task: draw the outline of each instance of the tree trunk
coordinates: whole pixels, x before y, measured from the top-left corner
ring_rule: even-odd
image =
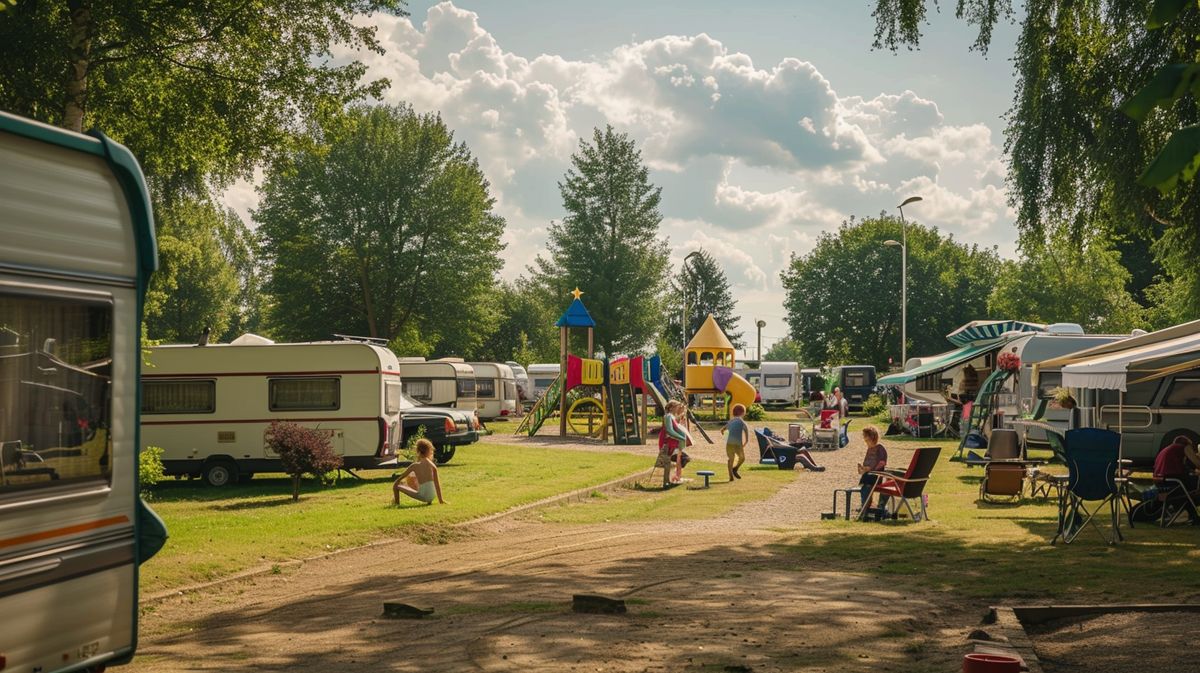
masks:
[[[91,0],[72,0],[68,3],[70,14],[70,38],[69,55],[70,63],[62,123],[62,128],[82,133],[86,103],[87,83],[90,65],[90,51],[92,35],[92,15]]]
[[[371,293],[369,276],[365,261],[360,260],[358,266],[364,304],[368,326],[369,336],[373,338],[379,337],[375,313],[375,308]]]
[[[298,500],[299,496],[301,476],[297,474],[292,476],[292,498],[294,502]]]

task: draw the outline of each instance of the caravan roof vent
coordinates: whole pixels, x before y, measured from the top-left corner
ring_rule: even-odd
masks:
[[[1146,330],[1138,328],[1134,328],[1129,334],[1134,337],[1141,336],[1148,334]]]
[[[271,345],[275,343],[274,340],[251,333],[246,333],[233,340],[229,345]]]
[[[1050,334],[1061,335],[1084,335],[1085,332],[1081,325],[1074,323],[1064,323],[1055,323],[1050,325],[1047,330]]]

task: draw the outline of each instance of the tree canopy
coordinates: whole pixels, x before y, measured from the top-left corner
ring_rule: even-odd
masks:
[[[769,347],[761,357],[761,361],[776,362],[795,362],[804,363],[804,354],[799,343],[790,337],[786,337],[777,340]]]
[[[744,348],[743,332],[737,329],[740,318],[736,313],[736,302],[732,294],[731,285],[723,269],[714,257],[705,250],[700,250],[687,262],[685,270],[670,279],[668,295],[682,304],[686,302],[688,309],[687,340],[696,333],[708,315],[712,314],[735,348]],[[685,343],[681,326],[682,314],[679,307],[669,306],[666,312],[666,323],[663,329],[663,335],[669,343]]]
[[[595,338],[598,349],[609,355],[642,351],[652,345],[662,326],[663,290],[667,280],[668,256],[666,240],[659,237],[661,189],[650,183],[647,169],[633,139],[609,126],[605,130],[595,129],[590,143],[582,139],[559,188],[566,216],[549,227],[548,245],[549,257],[537,259],[535,277],[559,312],[565,307],[567,292],[576,285],[586,293],[585,302],[596,323]]]
[[[268,269],[266,287],[272,297],[271,314],[276,334],[289,339],[327,338],[333,332],[346,332],[387,339],[400,354],[467,353],[478,347],[496,320],[492,292],[501,263],[503,220],[493,212],[494,199],[476,161],[436,115],[415,113],[408,107],[356,107],[312,129],[306,145],[277,159],[267,173],[261,206],[255,213]]]
[[[884,245],[885,241],[902,239],[902,222],[882,213],[878,218],[844,222],[836,232],[823,233],[809,254],[794,257],[781,275],[786,294],[785,305],[791,336],[800,346],[801,360],[810,366],[846,364],[872,364],[880,368],[900,360],[901,310],[901,257],[899,249]],[[914,354],[938,353],[947,349],[945,335],[968,321],[987,318],[987,301],[999,273],[1000,261],[995,250],[963,245],[931,228],[910,222],[907,226],[908,260],[908,352]]]

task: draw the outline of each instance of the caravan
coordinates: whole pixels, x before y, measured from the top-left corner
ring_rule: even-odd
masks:
[[[798,362],[761,362],[759,369],[761,373],[761,386],[756,386],[761,394],[761,398],[763,406],[794,406],[799,404],[803,397],[801,372]]]
[[[150,349],[142,378],[142,445],[162,447],[165,474],[203,478],[210,485],[221,486],[252,477],[255,472],[281,471],[280,459],[266,447],[265,436],[272,421],[290,421],[325,431],[348,469],[370,469],[394,458],[401,439],[400,414],[400,379],[396,357],[384,346],[356,341],[278,344],[255,335],[243,335],[230,344],[158,346]]]
[[[162,523],[139,499],[138,380],[142,349],[139,330],[146,287],[158,261],[146,183],[137,162],[127,149],[98,133],[83,136],[0,112],[0,346],[0,615],[4,615],[0,668],[9,671],[96,671],[132,660],[137,643],[138,565],[153,556],[167,540]]]
[[[474,369],[460,358],[446,358],[435,360],[427,360],[422,357],[403,357],[398,359],[403,391],[415,400],[424,405],[458,408],[470,411],[477,410],[478,404]]]
[[[478,415],[481,420],[488,421],[498,419],[507,419],[516,414],[518,405],[518,391],[513,371],[507,364],[474,362],[470,364],[475,374],[476,392],[478,403]]]
[[[536,400],[540,398],[559,375],[560,373],[560,364],[554,363],[552,364],[531,364],[528,369],[532,399]]]
[[[874,391],[876,384],[876,371],[874,366],[866,365],[847,365],[834,367],[830,378],[825,384],[828,393],[832,392],[834,388],[840,388],[851,410],[861,410],[864,402]]]

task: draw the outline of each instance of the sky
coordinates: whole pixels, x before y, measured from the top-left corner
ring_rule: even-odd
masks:
[[[876,215],[917,194],[925,200],[906,208],[905,215],[965,242],[998,247],[1001,256],[1014,257],[1016,234],[1004,182],[1003,127],[1015,87],[1011,59],[1018,29],[1009,23],[998,26],[988,55],[969,50],[976,33],[947,9],[930,15],[920,50],[873,51],[873,0],[627,1],[598,2],[510,0],[434,2],[410,1],[408,17],[372,15],[359,20],[375,27],[386,53],[335,51],[336,60],[361,59],[368,67],[367,77],[391,80],[383,102],[412,104],[417,111],[436,111],[481,162],[506,225],[503,277],[515,280],[545,247],[547,225],[564,215],[557,186],[581,137],[590,138],[592,128],[609,124],[637,140],[654,183],[662,188],[662,236],[667,237],[675,270],[690,251],[704,249],[718,260],[731,282],[752,358],[755,320],[764,320],[763,349],[788,334],[780,275],[792,255],[808,254],[821,232],[834,231],[846,218]],[[246,216],[258,201],[252,182],[241,182],[226,193],[227,204]]]

